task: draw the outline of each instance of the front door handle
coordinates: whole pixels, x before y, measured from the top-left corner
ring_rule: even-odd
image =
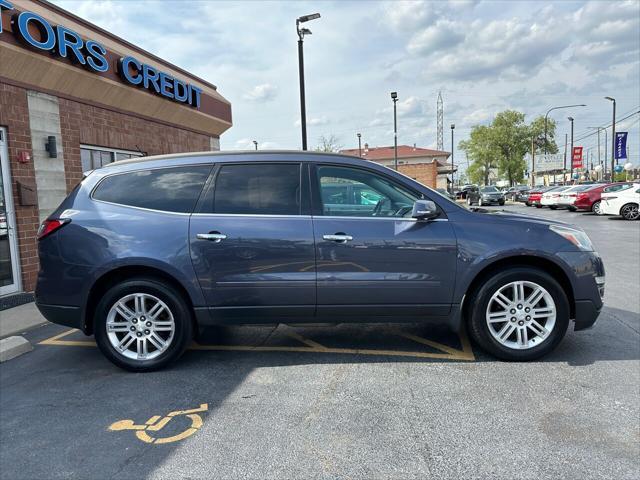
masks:
[[[337,234],[329,235],[323,235],[323,239],[328,241],[332,241],[340,243],[342,243],[353,240],[352,236],[341,233],[335,233]]]
[[[198,239],[205,240],[213,241],[214,243],[218,243],[227,238],[227,236],[218,232],[211,232],[209,233],[198,233],[197,236]]]

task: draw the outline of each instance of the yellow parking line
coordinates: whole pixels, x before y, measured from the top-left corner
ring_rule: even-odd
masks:
[[[294,339],[311,347],[322,350],[327,349],[324,346],[312,340],[303,337],[294,331],[288,329],[286,326],[283,330],[284,334]]]
[[[80,341],[60,340],[60,339],[80,330],[76,329],[72,329],[62,333],[49,338],[38,343],[41,345],[46,345],[69,346],[96,346],[96,343],[93,341]]]
[[[465,333],[461,333],[459,337],[463,347],[463,350],[456,349],[440,343],[395,329],[388,329],[388,331],[396,335],[413,341],[417,343],[423,344],[455,356],[470,356],[469,360],[475,360],[473,353]]]
[[[285,352],[308,353],[325,353],[374,356],[388,356],[437,359],[464,361],[474,361],[475,357],[465,333],[461,332],[460,339],[464,350],[459,350],[413,335],[398,331],[396,333],[407,338],[443,351],[444,353],[421,352],[397,350],[385,350],[350,348],[340,348],[326,347],[303,337],[294,332],[284,332],[309,346],[304,347],[282,346],[221,345],[202,345],[195,343],[189,346],[189,350],[212,351],[236,351],[259,352]],[[60,340],[79,330],[71,329],[39,342],[39,345],[96,347],[96,343],[92,341],[82,341]]]

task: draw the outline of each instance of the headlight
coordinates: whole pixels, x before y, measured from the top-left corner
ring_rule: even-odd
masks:
[[[557,225],[550,225],[549,228],[556,233],[568,240],[576,246],[582,250],[587,251],[593,251],[593,246],[589,238],[585,232],[581,230],[574,228],[565,226]]]

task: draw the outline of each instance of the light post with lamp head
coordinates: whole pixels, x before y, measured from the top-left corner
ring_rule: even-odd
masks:
[[[321,17],[319,13],[316,13],[308,15],[302,16],[296,19],[296,25],[297,33],[299,38],[298,43],[299,77],[300,85],[301,120],[302,136],[302,150],[307,150],[306,112],[305,97],[304,66],[303,49],[303,40],[305,35],[309,35],[313,32],[306,28],[300,28],[300,23],[304,23]]]
[[[396,91],[390,93],[393,103],[394,125],[394,167],[397,172],[398,168],[398,164],[397,143],[397,112],[396,108],[397,98],[398,96]]]

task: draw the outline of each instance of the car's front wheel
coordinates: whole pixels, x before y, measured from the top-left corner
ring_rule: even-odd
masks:
[[[525,361],[539,358],[554,349],[564,336],[569,322],[569,308],[567,298],[562,288],[551,276],[540,270],[530,267],[517,267],[496,274],[489,278],[471,297],[469,328],[472,337],[484,350],[501,359],[515,361]]]
[[[595,202],[594,202],[591,208],[591,210],[594,214],[599,215],[601,214],[601,201],[599,200]]]
[[[638,220],[640,217],[640,213],[638,204],[630,203],[623,206],[620,211],[620,215],[626,220]]]
[[[182,295],[166,283],[152,278],[135,278],[117,284],[110,288],[102,298],[97,307],[94,319],[94,332],[96,341],[103,354],[116,365],[127,370],[140,372],[161,369],[177,359],[184,351],[192,338],[192,321],[191,312]]]

